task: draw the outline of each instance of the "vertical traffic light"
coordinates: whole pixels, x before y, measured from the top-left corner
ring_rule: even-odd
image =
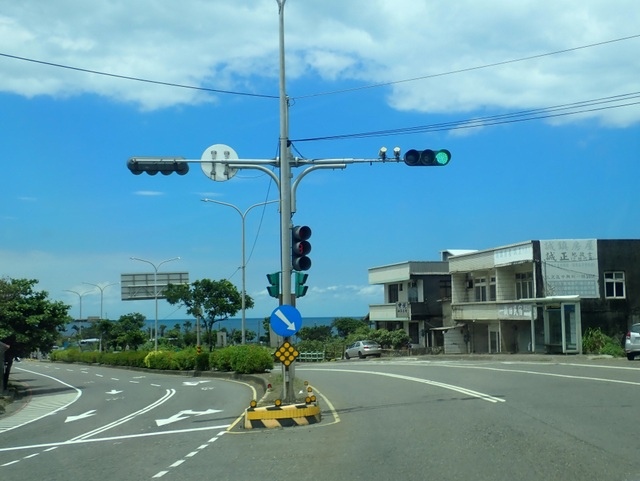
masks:
[[[308,288],[305,284],[308,278],[308,274],[301,272],[295,272],[295,294],[296,298],[303,297],[307,292]]]
[[[307,256],[311,251],[311,244],[307,241],[311,236],[311,229],[307,226],[295,226],[292,230],[292,268],[296,271],[307,271],[311,266],[311,259]]]
[[[270,284],[267,288],[268,292],[270,296],[275,298],[279,298],[280,292],[280,271],[275,273],[267,274],[267,279]]]
[[[405,153],[404,158],[405,163],[410,166],[445,166],[451,161],[451,154],[447,149],[435,150],[428,149],[420,151],[412,149]]]

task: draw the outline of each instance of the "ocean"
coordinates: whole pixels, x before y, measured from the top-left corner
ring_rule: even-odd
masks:
[[[334,319],[341,317],[352,317],[350,316],[337,316],[333,317],[303,317],[302,322],[302,327],[309,327],[331,325]],[[231,318],[227,320],[215,323],[214,329],[226,328],[229,333],[235,329],[240,331],[242,327],[242,318]],[[263,322],[264,318],[245,318],[245,329],[256,332],[258,337],[264,334]],[[196,321],[193,319],[158,319],[159,330],[165,325],[167,330],[173,329],[177,323],[182,327],[186,321],[190,322],[195,330]],[[76,333],[74,326],[84,329],[90,327],[92,323],[86,322],[73,322],[68,324],[64,332],[65,335],[71,335]],[[155,324],[155,320],[147,318],[145,322],[145,330],[153,329]]]

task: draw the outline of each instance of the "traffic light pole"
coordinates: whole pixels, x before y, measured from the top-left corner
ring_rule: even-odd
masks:
[[[281,257],[281,279],[282,305],[292,305],[291,286],[291,245],[292,241],[291,234],[292,221],[291,182],[291,168],[289,146],[288,104],[289,100],[286,93],[284,41],[284,5],[287,0],[277,0],[279,11],[279,106],[280,110],[279,151],[280,217]],[[295,368],[293,363],[289,366],[282,363],[283,383],[283,396],[286,402],[293,403],[295,399],[294,381],[295,377]],[[289,337],[285,337],[285,341],[291,342]]]
[[[153,175],[158,172],[169,175],[172,171],[184,176],[188,171],[188,163],[199,163],[206,176],[215,181],[223,181],[230,180],[238,169],[257,169],[271,177],[278,186],[280,197],[281,295],[280,305],[293,305],[294,299],[292,295],[292,216],[296,209],[296,190],[302,178],[310,172],[320,169],[345,169],[347,164],[395,161],[400,162],[400,147],[393,148],[393,158],[388,158],[386,146],[381,148],[377,158],[300,159],[292,157],[290,153],[288,106],[290,101],[286,92],[284,34],[284,7],[286,0],[276,0],[279,10],[279,103],[280,115],[279,138],[279,156],[275,159],[240,159],[232,148],[222,144],[211,145],[199,160],[189,160],[182,157],[134,157],[129,159],[127,164],[132,173],[137,175],[143,172]],[[402,159],[407,165],[442,166],[449,162],[451,155],[447,150],[437,151],[426,150],[421,152],[410,150],[411,155]],[[283,363],[284,393],[285,402],[295,402],[294,379],[294,363],[286,367]],[[306,167],[292,183],[292,167],[305,167]],[[279,168],[279,176],[270,170],[269,166]],[[285,341],[290,341],[290,337],[284,337]]]

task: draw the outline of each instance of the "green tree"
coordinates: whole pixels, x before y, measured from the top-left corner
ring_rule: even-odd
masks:
[[[355,333],[358,329],[367,328],[369,324],[364,320],[360,320],[352,318],[342,317],[344,318],[337,318],[333,320],[331,326],[336,329],[339,337],[345,338],[349,336],[349,334]]]
[[[121,316],[112,328],[112,341],[115,346],[123,350],[128,349],[137,350],[137,348],[146,342],[147,338],[143,330],[146,320],[145,316],[139,313],[132,313]]]
[[[322,326],[306,326],[301,328],[296,335],[300,340],[305,341],[324,341],[330,339],[332,336],[332,327],[327,325]]]
[[[183,284],[179,285],[169,284],[164,292],[167,300],[170,304],[178,304],[186,307],[187,313],[204,321],[206,340],[211,352],[214,344],[213,327],[215,322],[223,321],[236,314],[242,307],[242,295],[230,281],[224,279],[217,281],[203,279],[195,281],[190,285]],[[251,309],[254,305],[253,299],[245,294],[245,307]]]
[[[34,286],[39,282],[36,280],[2,278],[0,282],[0,340],[11,347],[5,353],[6,366],[3,385],[7,385],[12,364],[15,357],[27,356],[31,352],[39,350],[46,352],[50,351],[58,338],[66,323],[71,322],[72,318],[67,314],[70,306],[58,301],[49,300],[47,291],[35,291]]]

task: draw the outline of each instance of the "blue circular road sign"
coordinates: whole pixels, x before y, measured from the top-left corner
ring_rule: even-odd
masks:
[[[270,325],[274,332],[280,336],[285,337],[289,337],[295,335],[301,327],[302,319],[300,312],[294,307],[290,305],[281,305],[272,312],[270,319]]]

